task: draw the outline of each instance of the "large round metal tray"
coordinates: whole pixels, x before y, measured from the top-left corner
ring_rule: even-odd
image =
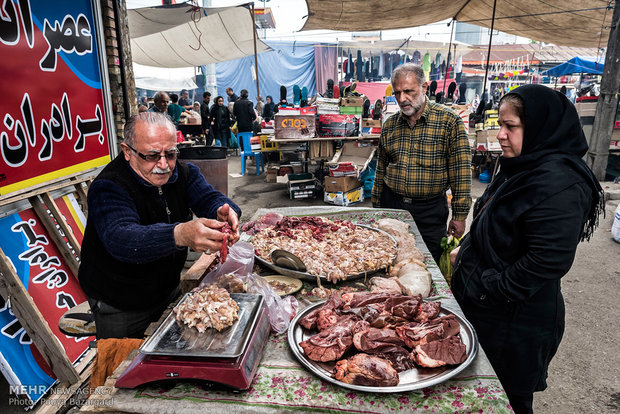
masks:
[[[288,343],[294,354],[303,366],[317,376],[324,380],[347,389],[365,392],[384,393],[392,393],[410,391],[432,386],[448,380],[464,370],[476,357],[478,350],[478,340],[472,325],[465,319],[442,305],[440,316],[454,314],[460,325],[460,334],[461,340],[467,349],[467,358],[462,364],[455,366],[447,366],[435,368],[416,368],[399,373],[399,382],[398,386],[381,387],[363,386],[345,383],[335,379],[331,375],[336,362],[319,362],[311,360],[305,355],[299,343],[318,333],[314,331],[308,331],[299,324],[299,320],[323,304],[325,300],[306,308],[295,317],[289,326],[288,335]]]
[[[316,282],[318,276],[306,272],[302,272],[289,269],[275,265],[272,263],[265,260],[257,255],[255,255],[255,260],[262,265],[280,274],[312,282]],[[364,278],[386,269],[385,267],[373,270],[372,270],[373,271],[362,272],[353,275],[349,275],[343,280],[341,282]],[[372,227],[366,225],[356,224],[356,226],[379,232],[388,237],[393,241],[396,250],[396,254],[391,264],[393,264],[398,254],[398,244],[392,235],[382,230]],[[321,282],[327,282],[326,276],[320,275]]]

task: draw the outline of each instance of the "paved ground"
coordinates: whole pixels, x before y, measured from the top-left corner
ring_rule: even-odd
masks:
[[[607,202],[606,215],[590,242],[580,243],[572,270],[562,279],[567,312],[565,335],[557,355],[551,364],[547,391],[536,394],[534,407],[536,413],[614,413],[620,411],[620,354],[615,350],[620,338],[618,323],[620,314],[618,303],[620,279],[620,245],[611,240],[610,231],[619,196]],[[242,221],[249,219],[258,208],[317,205],[326,205],[322,200],[289,200],[286,184],[265,183],[264,176],[252,175],[251,171],[244,177],[228,177],[229,196],[244,209]],[[8,407],[8,385],[0,375],[0,413],[23,413],[19,407]],[[235,174],[240,171],[239,157],[230,157],[229,162],[229,173]],[[472,194],[475,198],[481,195],[486,186],[474,178]],[[608,193],[617,195],[620,186],[609,184]],[[357,205],[370,207],[370,201],[365,201]]]

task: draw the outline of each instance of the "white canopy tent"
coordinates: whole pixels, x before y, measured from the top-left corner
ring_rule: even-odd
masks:
[[[196,89],[197,87],[194,81],[194,68],[166,68],[147,66],[133,63],[134,77],[136,87],[149,90],[154,90],[179,91],[183,89]]]
[[[219,8],[198,8],[185,3],[168,6],[146,7],[127,11],[130,33],[133,62],[143,65],[168,68],[180,68],[193,67],[236,59],[254,54],[254,24],[251,11],[248,5]],[[267,45],[256,39],[256,54],[271,50]]]

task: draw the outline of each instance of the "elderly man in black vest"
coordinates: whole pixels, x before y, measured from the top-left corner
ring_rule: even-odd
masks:
[[[239,239],[239,219],[241,212],[238,206],[206,182],[198,167],[177,160],[176,135],[175,127],[166,115],[150,112],[143,112],[130,118],[125,125],[122,153],[106,166],[91,185],[88,194],[88,218],[82,248],[79,281],[88,298],[95,320],[98,338],[142,337],[148,325],[159,318],[165,309],[179,294],[180,273],[186,260],[188,247],[198,252],[217,251],[221,246],[224,235],[220,230],[227,222],[235,234],[227,236],[232,244]]]

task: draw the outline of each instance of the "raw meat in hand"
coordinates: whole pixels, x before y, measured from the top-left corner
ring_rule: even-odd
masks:
[[[220,250],[220,263],[225,263],[227,257],[228,251],[228,235],[234,234],[233,233],[231,226],[227,223],[219,230],[224,234],[224,239],[223,237],[222,242]]]

